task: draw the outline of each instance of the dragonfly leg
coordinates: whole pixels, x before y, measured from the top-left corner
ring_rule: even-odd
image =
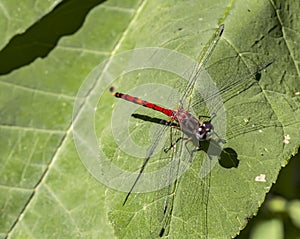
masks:
[[[172,141],[169,147],[164,149],[165,154],[166,153],[174,147],[176,146],[176,144],[182,140],[184,140],[184,138],[183,137],[179,137],[173,144]]]
[[[192,138],[188,138],[187,140],[186,138],[185,145],[185,146],[187,150],[190,155],[190,159],[189,161],[191,164],[193,157],[194,153],[198,151],[198,148],[196,148],[192,150],[189,149],[187,144],[192,141]],[[199,146],[200,148],[200,145]]]
[[[205,115],[199,115],[198,118],[200,121],[200,118],[209,118],[211,122],[211,120],[217,115],[214,113],[213,114],[209,116]]]
[[[170,145],[169,147],[164,149],[165,154],[166,153],[174,147],[175,147],[177,143],[184,139],[183,137],[179,137],[173,144],[172,133],[172,129],[174,128],[180,130],[180,127],[178,126],[171,126],[170,129]]]
[[[214,131],[214,135],[216,135],[218,139],[218,143],[221,143],[225,144],[226,142],[226,140],[222,138],[215,132]]]

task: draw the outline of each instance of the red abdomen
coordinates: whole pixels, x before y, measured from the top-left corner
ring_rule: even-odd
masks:
[[[133,96],[130,95],[117,92],[114,92],[113,95],[114,96],[118,98],[122,98],[123,99],[139,105],[141,105],[148,108],[158,111],[166,115],[171,117],[174,116],[175,112],[174,110],[164,108],[155,104],[151,103]]]

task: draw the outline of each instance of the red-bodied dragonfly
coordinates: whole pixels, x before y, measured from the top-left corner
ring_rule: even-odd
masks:
[[[199,119],[202,117],[200,116],[196,117],[188,110],[183,109],[183,106],[182,106],[175,110],[165,108],[158,105],[141,99],[130,95],[118,92],[114,92],[114,88],[112,87],[110,89],[114,97],[123,99],[130,102],[149,108],[153,110],[158,111],[169,117],[173,121],[177,122],[179,124],[176,126],[170,126],[182,131],[187,137],[186,139],[180,138],[176,140],[175,144],[181,140],[185,140],[185,144],[192,142],[194,146],[199,147],[201,141],[209,140],[213,132],[214,127],[211,123],[211,117],[210,116],[201,116],[209,118],[209,120],[203,122]],[[213,40],[209,46],[205,55],[202,61],[195,70],[195,74],[190,78],[192,79],[188,83],[180,101],[180,105],[182,105],[183,98],[188,97],[192,91],[196,80],[200,73],[203,69],[210,56],[218,42],[222,34],[224,29],[224,25],[221,25],[218,30]],[[138,176],[135,181],[127,195],[123,203],[125,205],[131,193],[142,174],[144,170],[146,165],[151,157],[151,155],[146,156],[146,160],[142,166]],[[175,146],[171,143],[169,148],[164,150],[167,151]]]
[[[164,151],[166,153],[171,150],[176,150],[177,144],[182,143],[187,150],[190,156],[189,161],[193,158],[193,156],[200,146],[202,142],[211,140],[212,136],[216,135],[219,141],[226,142],[214,131],[214,127],[210,120],[216,115],[206,116],[196,116],[189,110],[189,106],[185,109],[182,104],[192,93],[196,82],[200,74],[204,69],[207,62],[221,37],[224,30],[224,25],[221,25],[217,30],[203,57],[202,56],[200,62],[194,70],[192,76],[184,89],[183,89],[181,98],[179,102],[179,108],[175,109],[169,109],[148,101],[124,93],[116,92],[112,86],[110,90],[113,96],[159,112],[169,117],[169,121],[161,120],[160,124],[165,125],[165,128],[159,132],[157,139],[160,139],[162,134],[164,134],[166,128],[174,129],[183,133],[184,137],[177,138],[174,142],[171,140],[169,147],[165,148]],[[124,199],[123,206],[126,204],[132,192],[142,175],[158,144],[158,140],[155,140],[151,146],[143,164],[131,188]],[[248,77],[244,76],[240,79],[233,82],[230,82],[219,89],[219,93],[221,94],[244,82],[250,77],[248,73]],[[160,228],[159,236],[163,236],[165,232],[167,224],[170,223],[170,218],[165,218],[161,230]],[[172,205],[165,204],[163,210],[165,215],[167,211],[170,217],[172,213]],[[269,65],[268,63],[267,65],[253,73],[250,75],[254,76]],[[189,150],[187,146],[191,142],[195,150]],[[194,105],[205,103],[205,99],[204,101],[195,103]],[[209,118],[206,120],[202,121],[202,118]],[[210,98],[214,97],[212,94]],[[165,202],[168,203],[170,199]]]

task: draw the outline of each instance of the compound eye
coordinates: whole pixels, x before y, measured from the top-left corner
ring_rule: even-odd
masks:
[[[200,127],[198,129],[198,133],[196,137],[197,137],[198,140],[205,140],[206,139],[206,135],[207,133],[205,129],[206,128]]]
[[[203,123],[203,126],[206,131],[209,131],[210,129],[209,125],[207,123]]]
[[[213,126],[210,122],[204,122],[203,125],[204,129],[205,127],[206,132],[211,132],[209,131],[213,130],[214,127]]]
[[[201,135],[206,133],[206,128],[204,127],[199,127],[198,130],[199,134]]]

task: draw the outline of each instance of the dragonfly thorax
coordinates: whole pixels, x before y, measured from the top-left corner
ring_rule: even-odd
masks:
[[[199,146],[199,142],[202,141],[209,140],[211,137],[214,128],[210,121],[200,122],[200,120],[192,115],[189,111],[184,111],[180,109],[175,112],[174,119],[175,120],[180,123],[180,127],[183,133],[189,137],[195,146]]]

